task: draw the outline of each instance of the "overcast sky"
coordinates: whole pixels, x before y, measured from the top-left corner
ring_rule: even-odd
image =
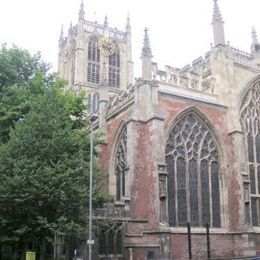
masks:
[[[127,16],[129,11],[132,26],[133,60],[136,64],[135,72],[140,66],[139,61],[143,38],[143,31],[146,26],[149,30],[150,41],[155,62],[159,62],[160,68],[166,64],[177,67],[181,67],[191,62],[198,57],[205,54],[210,48],[210,44],[213,40],[211,21],[212,21],[213,0],[162,0],[158,1],[152,0],[84,0],[86,14],[85,18],[103,23],[105,14],[107,14],[109,26],[124,30]],[[16,44],[18,47],[27,48],[32,54],[40,50],[44,60],[51,63],[55,71],[57,64],[58,40],[62,23],[66,34],[70,23],[76,24],[81,0],[0,0],[0,43]],[[249,52],[251,41],[251,29],[253,25],[260,33],[260,0],[218,0],[222,16],[225,22],[225,29],[226,39],[232,46]]]

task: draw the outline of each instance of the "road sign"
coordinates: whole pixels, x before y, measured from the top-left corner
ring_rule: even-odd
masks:
[[[35,256],[35,252],[27,251],[26,254],[26,260],[35,260],[36,254]]]
[[[94,245],[94,240],[87,240],[87,244],[90,245]]]

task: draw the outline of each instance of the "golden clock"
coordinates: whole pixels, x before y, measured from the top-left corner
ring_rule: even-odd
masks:
[[[98,48],[99,46],[100,51],[103,55],[108,57],[108,56],[112,55],[115,51],[115,45],[109,38],[105,37],[104,37],[100,39],[98,43]]]

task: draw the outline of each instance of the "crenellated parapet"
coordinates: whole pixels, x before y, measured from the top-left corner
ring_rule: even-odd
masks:
[[[127,33],[116,28],[109,27],[105,25],[101,24],[99,24],[96,20],[95,22],[86,20],[85,22],[84,20],[84,31],[88,33],[96,33],[102,36],[108,37],[112,39],[122,41],[126,41]],[[77,36],[78,32],[78,28],[76,25],[69,28],[68,34],[65,38],[61,39],[60,40],[59,45],[60,49],[63,49],[69,43],[70,39],[74,39]]]
[[[156,63],[153,63],[152,71],[152,75],[153,79],[159,82],[170,84],[174,87],[180,87],[208,93],[215,93],[214,85],[215,81],[211,75],[210,60],[210,51],[204,57],[200,57],[193,61],[191,65],[187,65],[182,68],[177,68],[166,65],[164,70],[159,70]]]
[[[244,51],[242,51],[233,47],[230,47],[229,56],[231,58],[233,58],[234,62],[238,64],[246,66],[251,68],[255,68],[256,70],[257,66],[255,62],[254,59],[254,58],[251,54]]]
[[[91,33],[96,32],[101,35],[117,40],[125,40],[127,35],[127,33],[123,31],[119,30],[115,27],[115,28],[110,27],[105,24],[100,24],[95,21],[96,22],[86,20],[84,24],[84,27],[85,31]]]

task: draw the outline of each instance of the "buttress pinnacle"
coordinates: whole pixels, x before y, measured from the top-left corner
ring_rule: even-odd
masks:
[[[224,23],[222,19],[221,13],[219,8],[217,0],[214,0],[214,8],[213,19],[212,23],[214,24],[215,23]]]
[[[224,22],[223,22],[219,7],[217,1],[218,0],[214,0],[214,4],[213,19],[212,23],[213,27],[214,41],[214,45],[216,46],[223,45],[221,46],[225,45],[225,39],[224,26]]]
[[[82,20],[83,22],[85,14],[84,8],[84,5],[83,0],[81,2],[79,14],[79,20]]]
[[[146,27],[145,29],[144,32],[145,30],[143,45],[141,58],[151,58],[153,57],[152,54],[149,41],[148,30]]]

